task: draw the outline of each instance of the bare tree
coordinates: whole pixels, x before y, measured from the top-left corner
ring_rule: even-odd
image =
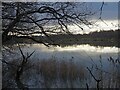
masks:
[[[3,41],[4,42],[10,39],[10,34],[16,36],[25,36],[25,38],[28,38],[33,40],[34,41],[43,43],[42,39],[41,42],[39,39],[39,41],[32,37],[36,34],[39,35],[43,35],[47,37],[51,34],[67,33],[70,34],[70,32],[68,28],[68,25],[74,24],[78,26],[82,31],[83,29],[81,26],[81,24],[83,24],[87,26],[92,24],[88,19],[90,16],[96,14],[93,12],[88,8],[86,3],[70,2],[52,2],[46,3],[34,2],[3,2],[2,5],[3,5],[2,12],[3,31],[2,35]]]
[[[82,24],[83,24],[87,26],[92,25],[92,22],[89,21],[89,17],[95,14],[94,12],[93,12],[88,8],[86,3],[70,2],[51,2],[47,3],[33,2],[2,2],[3,7],[2,8],[2,27],[3,32],[2,35],[3,43],[15,36],[16,37],[20,37],[30,39],[36,42],[42,43],[46,45],[47,45],[44,41],[40,40],[38,40],[35,38],[34,37],[35,35],[46,36],[51,42],[53,45],[53,42],[49,37],[50,34],[59,34],[64,33],[71,34],[68,27],[70,25],[77,25],[82,31],[83,29],[81,25]],[[34,52],[30,54],[30,55],[26,57],[23,53],[20,47],[19,48],[19,49],[23,58],[22,62],[18,65],[20,66],[15,66],[17,67],[15,79],[18,88],[26,88],[24,84],[22,83],[20,79],[22,74],[23,74],[24,68],[27,62],[30,57]],[[11,63],[4,61],[8,66]],[[100,10],[102,11],[103,4]],[[102,14],[101,12],[100,16]]]
[[[20,63],[11,62],[6,60],[2,60],[3,64],[6,64],[8,68],[9,67],[11,68],[7,70],[12,70],[8,72],[10,72],[10,73],[14,72],[15,75],[13,76],[16,84],[19,89],[22,90],[28,90],[28,86],[23,83],[21,79],[22,76],[24,72],[32,67],[31,65],[27,65],[29,62],[29,58],[33,55],[35,51],[34,51],[28,55],[29,54],[26,55],[24,54],[19,44],[18,45],[18,46],[20,53],[22,57],[21,61],[18,62]],[[2,88],[6,88],[7,87],[4,87]],[[5,70],[4,72],[6,73]],[[8,86],[9,86],[8,84],[7,88]]]

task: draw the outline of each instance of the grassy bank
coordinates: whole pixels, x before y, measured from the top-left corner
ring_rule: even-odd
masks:
[[[99,65],[93,65],[87,69],[88,66],[84,67],[80,64],[78,65],[74,63],[74,60],[67,61],[63,60],[57,60],[57,58],[52,58],[48,60],[38,60],[38,62],[34,63],[33,61],[35,60],[29,60],[26,64],[23,70],[23,74],[22,74],[20,79],[27,87],[32,88],[70,88],[87,88],[85,87],[93,88],[97,88],[96,83],[97,83],[95,79],[94,80],[93,75],[97,80],[100,80],[99,87],[102,88],[120,88],[120,76],[119,78],[120,72],[120,64],[117,59],[115,61],[111,56],[109,59],[108,57],[108,62],[110,65],[109,69],[106,71],[105,71],[101,68],[105,65],[101,62],[101,64]],[[17,88],[15,80],[15,77],[17,68],[16,68],[22,61],[17,59],[9,62],[10,64],[14,64],[11,66],[4,63],[3,64],[3,88]],[[93,76],[91,75],[92,72]],[[90,69],[90,73],[89,71]]]

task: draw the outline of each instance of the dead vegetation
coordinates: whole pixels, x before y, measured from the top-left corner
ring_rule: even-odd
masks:
[[[113,59],[111,56],[108,60],[109,66],[110,66],[107,71],[102,69],[104,65],[101,60],[100,65],[95,65],[91,67],[83,67],[82,65],[78,65],[73,61],[75,60],[64,61],[66,60],[58,60],[57,58],[53,58],[46,60],[40,60],[37,62],[33,64],[32,60],[31,59],[25,63],[24,62],[24,66],[21,64],[23,63],[23,59],[19,60],[13,60],[7,63],[12,64],[10,65],[3,63],[3,88],[10,88],[16,87],[21,88],[17,85],[21,83],[24,85],[23,87],[26,86],[29,88],[33,87],[38,88],[43,88],[41,87],[48,88],[57,88],[61,87],[65,88],[74,88],[79,87],[79,88],[83,87],[88,89],[91,88],[97,88],[98,90],[101,88],[119,88],[120,86],[120,80],[119,73],[120,75],[119,63],[119,59]],[[24,69],[17,67],[21,65],[24,67],[22,68]],[[18,74],[20,73],[21,70],[22,72],[22,74]],[[19,81],[20,83],[18,83]]]

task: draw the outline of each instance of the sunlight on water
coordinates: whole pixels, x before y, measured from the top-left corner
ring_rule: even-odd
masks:
[[[69,47],[61,48],[58,50],[63,51],[77,51],[77,50],[89,52],[95,52],[106,53],[110,52],[108,53],[118,53],[118,48],[114,47],[97,47],[91,46],[87,44],[88,45],[79,45],[75,47]]]
[[[96,61],[99,60],[100,56],[102,56],[102,59],[107,60],[107,58],[111,57],[116,58],[118,58],[118,48],[113,46],[114,47],[104,47],[96,46],[98,47],[92,46],[88,45],[90,44],[80,45],[76,45],[63,47],[55,46],[57,47],[53,46],[47,47],[45,45],[39,44],[26,44],[28,45],[23,46],[25,45],[22,46],[21,44],[22,50],[26,56],[29,52],[29,54],[34,51],[36,52],[32,55],[31,59],[32,58],[36,60],[40,60],[44,59],[47,60],[51,58],[55,58],[54,57],[60,60],[62,59],[63,60],[71,60],[71,58],[74,58],[75,61],[83,61],[81,62],[85,61],[83,62],[88,61],[90,61],[91,58]],[[6,55],[8,59],[11,59],[15,58],[13,59],[21,58],[20,52],[18,48],[17,47],[16,45],[15,51],[17,54],[12,56],[8,54]]]
[[[104,53],[118,53],[118,48],[116,47],[102,47],[98,46],[98,47],[87,45],[89,44],[83,45],[78,45],[70,46],[62,47],[56,46],[58,47],[51,47],[53,46],[49,47],[45,47],[44,45],[37,44],[34,44],[33,47],[37,49],[35,50],[39,50],[40,49],[42,51],[82,51],[91,52]]]

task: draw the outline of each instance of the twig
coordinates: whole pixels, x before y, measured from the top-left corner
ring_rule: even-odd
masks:
[[[87,68],[93,78],[97,83],[97,90],[99,90],[100,86],[99,88],[99,84],[101,80],[97,79],[96,78],[88,67]]]
[[[89,90],[89,87],[87,82],[86,84],[87,90]]]

